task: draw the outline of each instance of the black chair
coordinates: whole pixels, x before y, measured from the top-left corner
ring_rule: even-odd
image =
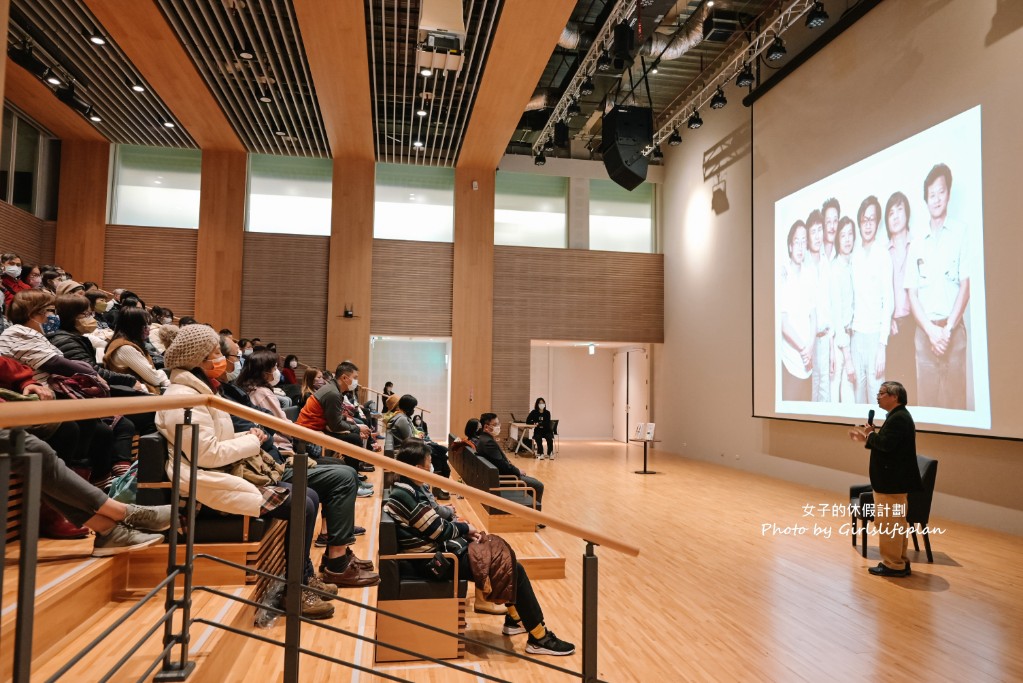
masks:
[[[918,455],[917,461],[921,476],[922,486],[920,490],[908,494],[906,522],[911,527],[914,550],[920,551],[917,535],[917,526],[921,525],[927,559],[930,564],[934,562],[927,529],[936,481],[937,460]],[[852,515],[852,544],[855,548],[857,544],[856,536],[858,523],[862,525],[860,529],[862,540],[862,556],[867,557],[867,525],[873,518],[874,494],[870,484],[850,486],[850,511]],[[865,513],[866,505],[870,506],[871,514]]]
[[[559,420],[555,419],[556,420],[552,420],[552,432],[554,439],[555,449],[555,453],[559,454],[560,450],[560,442],[558,430]]]

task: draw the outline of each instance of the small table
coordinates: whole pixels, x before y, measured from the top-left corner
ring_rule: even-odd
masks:
[[[633,438],[628,440],[631,442],[643,443],[644,448],[643,469],[634,472],[638,474],[655,474],[659,472],[648,470],[647,464],[648,460],[648,445],[651,443],[658,443],[662,440],[646,439],[637,439]]]
[[[513,422],[509,425],[518,430],[518,440],[513,451],[515,455],[521,450],[525,450],[535,456],[535,451],[532,445],[532,439],[529,437],[537,425],[533,424],[517,422]]]

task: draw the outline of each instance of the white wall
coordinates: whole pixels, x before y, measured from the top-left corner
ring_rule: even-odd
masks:
[[[559,420],[559,433],[561,438],[578,439],[611,439],[612,369],[613,354],[611,350],[597,348],[592,356],[585,347],[559,347],[543,345],[531,347],[530,380],[530,393],[532,400],[528,405],[514,411],[517,417],[524,420],[537,397],[544,397],[553,419]]]
[[[411,394],[417,398],[419,406],[431,411],[425,417],[430,429],[430,436],[439,442],[445,442],[448,433],[449,373],[445,363],[445,356],[450,354],[450,342],[442,341],[377,339],[372,345],[370,357],[371,376],[374,382],[373,390],[382,391],[385,382],[391,381],[396,394]],[[463,429],[459,426],[453,433],[461,434]]]
[[[654,347],[654,405],[671,406],[671,420],[664,415],[656,420],[661,449],[834,491],[833,502],[840,502],[849,485],[867,480],[867,452],[849,441],[843,426],[752,418],[751,301],[751,224],[752,170],[749,150],[723,172],[730,208],[719,216],[710,209],[714,179],[703,179],[703,153],[734,132],[749,145],[750,110],[740,106],[741,93],[733,87],[725,88],[730,104],[723,110],[706,112],[702,129],[683,132],[683,145],[665,148],[663,248],[665,259],[665,344]],[[1023,478],[1023,456],[1018,443],[977,438],[919,434],[918,452],[940,459],[934,514],[1023,534],[1023,499],[1019,495],[1019,483]]]

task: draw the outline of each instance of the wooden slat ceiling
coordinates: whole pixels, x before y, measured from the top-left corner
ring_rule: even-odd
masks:
[[[8,56],[6,61],[5,98],[55,136],[65,139],[75,139],[97,141],[106,141],[105,137],[83,117],[72,110],[56,101],[52,91],[28,72],[12,62]]]

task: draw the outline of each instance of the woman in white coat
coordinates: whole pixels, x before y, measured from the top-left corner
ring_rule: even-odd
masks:
[[[183,434],[183,458],[179,486],[182,495],[187,495],[191,461],[199,465],[195,497],[199,502],[221,512],[248,516],[289,519],[292,500],[290,485],[285,483],[259,488],[242,478],[217,469],[260,454],[261,443],[268,438],[265,432],[257,428],[235,434],[230,414],[207,406],[192,408],[192,423],[199,429],[198,454],[191,454],[191,436],[187,427]],[[227,362],[220,350],[219,335],[207,325],[196,324],[184,327],[166,350],[165,367],[170,373],[171,383],[164,395],[213,395],[216,378],[225,374]],[[309,556],[319,501],[315,491],[309,489],[305,502],[306,514],[304,557],[305,565],[304,582],[315,588],[336,593],[336,587],[322,582],[316,577]],[[157,411],[155,421],[158,429],[172,446],[176,425],[184,423],[184,409]],[[324,619],[333,615],[333,606],[313,593],[303,590],[303,617]],[[168,478],[173,476],[171,457],[166,463]]]

